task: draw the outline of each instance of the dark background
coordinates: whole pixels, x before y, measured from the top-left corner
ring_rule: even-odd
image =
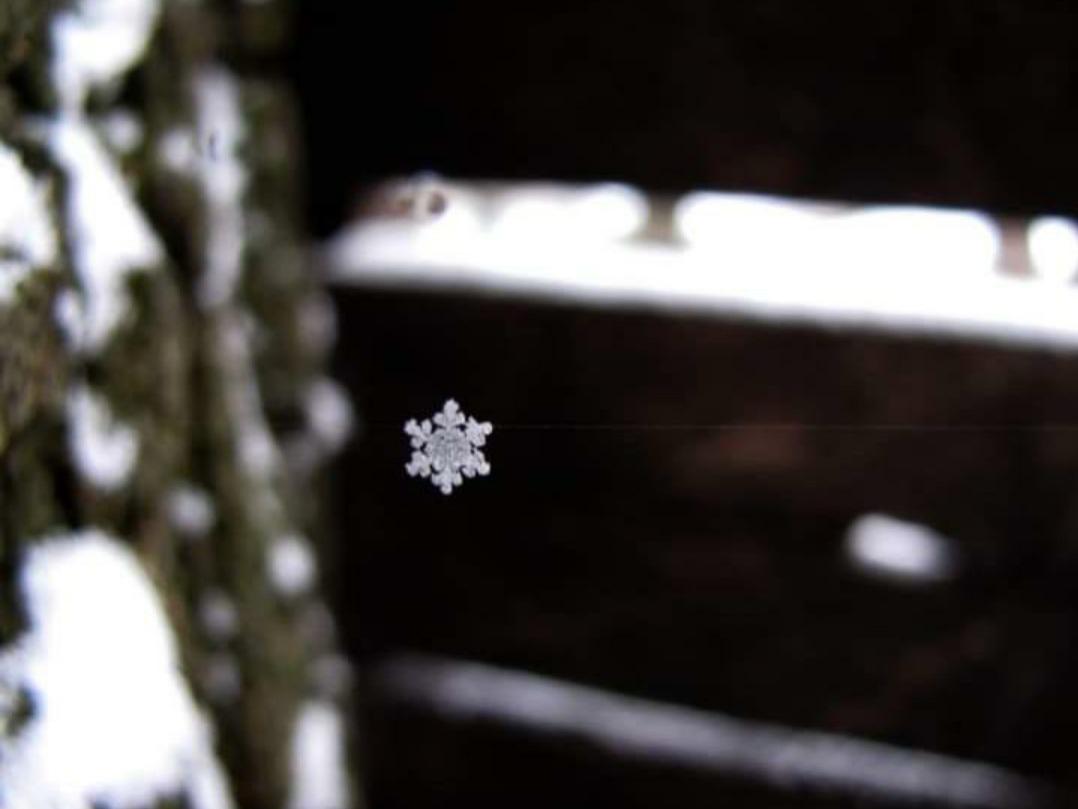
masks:
[[[311,220],[321,236],[338,227],[360,184],[395,174],[431,169],[447,176],[579,180],[611,179],[637,183],[651,191],[717,187],[853,200],[913,201],[976,206],[1003,212],[1074,211],[1078,205],[1078,115],[1075,50],[1078,5],[1020,0],[888,0],[817,3],[779,0],[745,2],[585,0],[559,4],[489,2],[421,3],[305,0],[300,7],[294,57],[309,145]]]
[[[335,291],[342,325],[336,372],[358,401],[364,427],[334,476],[341,533],[332,570],[345,645],[364,671],[402,650],[478,659],[657,699],[989,761],[1074,787],[1073,740],[1078,730],[1076,631],[1078,432],[1041,429],[1078,413],[1078,361],[1068,356],[997,346],[746,323],[340,286]],[[293,59],[306,129],[310,225],[321,238],[341,227],[363,189],[389,176],[432,170],[450,177],[625,181],[664,193],[711,187],[831,199],[964,205],[1017,214],[1077,211],[1076,4],[1020,2],[622,2],[587,0],[570,4],[302,2]],[[393,703],[368,687],[358,704],[367,790],[373,807],[506,806],[883,806],[849,798],[805,795],[606,758],[595,751],[495,728],[453,723]],[[897,588],[862,578],[842,563],[841,536],[851,520],[869,510],[924,522],[954,538],[966,560],[956,583],[920,589]],[[402,473],[408,450],[401,423],[430,414],[449,396],[496,425],[489,452],[495,471],[448,498]],[[846,431],[633,431],[633,424],[728,423],[851,423]],[[878,423],[1013,426],[1009,429],[892,433],[855,428]]]

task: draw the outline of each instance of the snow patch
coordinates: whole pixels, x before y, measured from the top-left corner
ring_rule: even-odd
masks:
[[[178,533],[188,538],[195,539],[203,537],[212,529],[216,519],[216,510],[212,501],[205,491],[192,485],[185,484],[174,487],[168,496],[167,509],[170,523]]]
[[[242,272],[242,257],[244,245],[244,217],[242,203],[248,176],[237,152],[247,133],[241,112],[238,87],[232,75],[220,68],[203,70],[193,82],[199,143],[206,144],[205,153],[197,163],[197,173],[208,208],[208,230],[205,265],[198,289],[198,298],[203,307],[210,308],[220,306],[232,300]]]
[[[53,50],[52,77],[62,104],[67,111],[80,107],[91,89],[117,79],[138,61],[144,52],[160,11],[160,0],[83,0],[72,4],[54,18],[51,30]]]
[[[99,126],[106,142],[116,151],[122,154],[127,154],[135,150],[142,142],[144,135],[142,124],[131,111],[124,109],[118,109],[100,119]]]
[[[250,357],[249,335],[242,318],[236,313],[228,313],[221,318],[218,352],[228,384],[225,394],[230,421],[237,430],[235,449],[240,463],[246,472],[257,479],[264,479],[275,473],[282,464],[281,455],[265,418],[259,389]]]
[[[306,540],[296,535],[287,535],[274,539],[268,550],[267,563],[269,579],[278,592],[286,596],[297,596],[309,590],[314,582],[316,571],[316,563]]]
[[[65,210],[73,255],[72,261],[83,296],[80,326],[76,330],[78,346],[93,353],[102,349],[116,329],[129,317],[131,308],[127,287],[132,272],[154,268],[164,261],[164,252],[159,241],[132,198],[118,171],[82,116],[64,114],[47,126],[48,138],[53,154],[65,170],[70,182]]]
[[[354,417],[350,399],[342,387],[332,379],[322,377],[311,384],[304,395],[304,403],[309,429],[327,451],[334,452],[341,448],[352,433],[354,425]]]
[[[168,169],[176,173],[185,174],[193,172],[197,164],[198,157],[193,134],[190,130],[182,128],[174,128],[163,133],[157,142],[156,149],[156,155],[159,162]]]
[[[67,402],[68,438],[71,457],[81,477],[102,491],[113,491],[126,483],[134,469],[138,453],[138,437],[136,431],[114,419],[106,401],[84,385],[77,385],[70,391]]]
[[[19,283],[36,269],[52,264],[57,254],[56,238],[47,212],[45,188],[34,181],[16,153],[6,145],[0,143],[0,187],[5,191],[0,197],[0,305],[11,301]]]
[[[292,790],[287,803],[288,809],[346,809],[350,803],[350,792],[346,771],[344,742],[345,738],[343,722],[339,712],[331,702],[320,700],[310,700],[301,707],[294,728],[291,749]]]
[[[123,544],[99,530],[91,529],[47,538],[30,549],[20,571],[20,587],[27,606],[30,629],[4,653],[2,661],[32,696],[35,714],[14,738],[0,740],[0,803],[7,809],[83,809],[92,804],[106,804],[115,809],[138,809],[165,797],[187,794],[194,809],[230,809],[232,802],[213,751],[210,727],[197,708],[180,673],[176,644],[157,594],[135,556]]]
[[[857,518],[850,526],[845,541],[846,552],[851,562],[864,572],[906,582],[916,583],[937,582],[951,578],[955,571],[956,557],[952,541],[926,526],[901,520],[883,514],[866,514]]]

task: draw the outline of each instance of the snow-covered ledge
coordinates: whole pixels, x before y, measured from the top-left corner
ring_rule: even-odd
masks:
[[[599,306],[640,307],[834,328],[944,337],[1078,351],[1078,287],[1069,282],[1078,266],[1078,230],[1067,223],[1037,221],[1025,231],[977,212],[905,207],[829,206],[739,194],[692,194],[674,202],[652,201],[621,185],[578,188],[546,185],[514,186],[441,184],[446,209],[440,215],[418,214],[397,200],[341,232],[326,246],[325,259],[331,281],[341,284],[471,291]]]

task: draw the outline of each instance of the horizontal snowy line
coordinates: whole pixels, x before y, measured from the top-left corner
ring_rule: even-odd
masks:
[[[375,667],[372,681],[385,696],[434,711],[450,721],[483,721],[515,727],[532,733],[585,740],[608,754],[738,777],[787,792],[807,791],[929,806],[974,809],[1045,809],[1063,805],[1059,796],[1041,784],[994,765],[845,736],[736,718],[715,712],[626,696],[543,676],[471,662],[424,656],[401,656]]]

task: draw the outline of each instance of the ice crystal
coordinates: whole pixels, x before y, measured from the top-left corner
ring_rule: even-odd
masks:
[[[457,401],[450,399],[444,405],[442,411],[418,424],[413,418],[405,424],[404,430],[411,438],[411,445],[414,451],[410,462],[404,466],[409,475],[427,478],[446,495],[451,494],[454,486],[463,484],[463,478],[489,474],[490,466],[479,447],[483,446],[492,430],[490,422],[479,422],[461,412]]]

